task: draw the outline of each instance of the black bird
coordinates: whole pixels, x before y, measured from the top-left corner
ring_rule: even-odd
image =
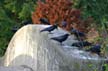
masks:
[[[65,28],[67,25],[66,19],[64,19],[61,24],[63,25],[61,26]]]
[[[101,45],[99,44],[97,44],[95,45],[89,49],[85,51],[91,51],[89,52],[95,53],[99,55],[100,55],[101,49]]]
[[[11,31],[15,33],[19,28],[17,26],[13,26],[15,27],[12,27]]]
[[[46,18],[41,18],[38,20],[42,22],[41,23],[48,25],[50,25],[50,24]]]
[[[64,35],[56,37],[50,38],[57,41],[61,43],[62,45],[62,42],[66,40],[68,38],[69,34],[64,34]]]
[[[85,37],[85,33],[81,32],[74,28],[72,28],[71,33],[72,33],[77,37]]]
[[[25,25],[32,24],[32,21],[30,20],[25,20],[21,22],[23,23],[21,24]]]
[[[93,44],[87,41],[78,41],[80,42],[76,42],[71,45],[73,46],[80,47],[91,46]]]
[[[51,33],[51,31],[54,31],[52,30],[57,29],[57,25],[53,25],[51,26],[46,28],[40,31],[40,32],[49,31],[47,32]]]

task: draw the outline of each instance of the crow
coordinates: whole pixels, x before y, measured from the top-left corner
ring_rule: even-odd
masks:
[[[85,35],[85,33],[81,32],[76,29],[73,28],[71,31],[71,33],[72,33],[77,37],[84,37]]]
[[[71,45],[73,46],[80,47],[91,46],[93,44],[87,41],[78,41],[80,42],[76,42]]]
[[[74,34],[75,35],[77,39],[81,41],[85,36],[85,33],[81,32],[74,28],[72,28],[71,33],[72,34]]]
[[[57,25],[53,25],[51,26],[46,28],[40,31],[40,32],[49,31],[47,32],[51,33],[52,30],[53,32],[53,30],[58,28]]]
[[[69,34],[65,34],[57,37],[50,38],[57,41],[61,43],[62,45],[62,42],[66,40],[68,38]]]
[[[61,24],[63,25],[61,26],[65,28],[67,25],[66,19],[64,19]]]
[[[46,18],[40,18],[39,21],[44,24],[49,25],[50,25],[50,24]]]
[[[23,23],[21,24],[25,25],[32,24],[32,21],[30,20],[25,20],[21,22]]]
[[[91,51],[89,52],[95,53],[99,55],[100,55],[101,49],[101,45],[99,44],[95,44],[95,45],[87,50],[85,51]]]
[[[15,33],[19,28],[17,26],[13,26],[15,27],[12,27],[11,31]]]

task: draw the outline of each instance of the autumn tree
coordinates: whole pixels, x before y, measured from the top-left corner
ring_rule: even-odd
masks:
[[[65,19],[67,23],[67,25],[65,29],[68,30],[69,30],[73,27],[77,28],[77,29],[82,31],[83,30],[85,29],[85,26],[83,26],[81,27],[80,25],[84,24],[84,21],[81,21],[81,20],[80,16],[81,18],[80,10],[73,8],[73,4],[72,0],[45,0],[45,2],[43,2],[40,0],[38,0],[36,9],[35,10],[32,15],[32,17],[33,23],[38,24],[40,24],[39,18],[47,18],[50,23],[51,25],[52,23],[52,25],[56,23],[61,27],[61,22]]]

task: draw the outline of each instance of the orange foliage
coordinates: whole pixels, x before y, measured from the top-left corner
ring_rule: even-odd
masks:
[[[61,23],[65,18],[67,22],[67,25],[65,29],[68,30],[72,29],[71,28],[71,27],[75,27],[77,29],[81,31],[84,31],[85,33],[85,26],[82,26],[83,23],[84,25],[84,20],[83,22],[80,18],[80,10],[72,8],[73,4],[74,3],[70,0],[45,0],[45,3],[40,0],[38,0],[37,5],[37,6],[34,13],[33,12],[32,17],[33,23],[37,24],[41,24],[40,23],[39,19],[42,18],[47,18],[48,20],[52,25],[56,23],[61,27]]]

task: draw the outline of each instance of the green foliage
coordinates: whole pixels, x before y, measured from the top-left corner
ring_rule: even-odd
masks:
[[[3,56],[8,45],[14,33],[12,31],[11,33],[11,28],[16,25],[20,25],[18,24],[24,20],[32,19],[31,18],[32,11],[34,10],[34,9],[36,5],[36,1],[38,0],[0,0],[0,56]],[[75,5],[73,5],[77,8],[81,9],[82,11],[82,15],[84,20],[85,19],[90,16],[94,18],[97,23],[96,25],[98,25],[100,30],[104,29],[108,30],[108,9],[107,11],[108,5],[108,0],[72,0],[75,1]],[[106,64],[105,63],[106,69],[105,71],[108,71],[108,65]],[[102,40],[100,37],[95,40],[97,41],[100,40],[98,41]],[[92,65],[89,65],[89,67],[92,67]],[[107,48],[104,50],[108,50],[108,48]],[[76,65],[78,67],[79,67],[77,63]],[[41,0],[43,1],[45,0]],[[108,47],[108,45],[106,46]]]
[[[5,0],[5,4],[4,7],[12,13],[16,18],[21,20],[30,19],[31,18],[31,14],[34,8],[35,4],[36,1],[28,0]]]
[[[12,24],[6,21],[0,21],[0,27],[1,25],[0,30],[0,42],[1,40],[0,45],[0,56],[2,56],[5,52],[7,46],[13,34],[11,31],[11,28]],[[8,27],[7,28],[7,26],[8,26]]]
[[[108,0],[74,0],[75,4],[75,7],[81,9],[82,11],[83,20],[84,19],[88,18],[86,17],[91,17],[95,19],[93,20],[97,23],[93,24],[95,25],[97,30],[98,30],[100,35],[102,36],[98,38],[102,38],[100,40],[105,42],[108,41],[108,39],[106,39],[108,34],[108,9],[107,11],[108,5]]]
[[[11,31],[11,27],[13,23],[16,23],[10,19],[7,15],[4,9],[0,7],[0,42],[1,40],[0,45],[0,56],[2,56],[3,55],[5,51],[9,41],[12,36],[13,33]]]
[[[108,24],[105,23],[108,23],[108,9],[107,11],[108,5],[108,0],[73,0],[77,3],[75,3],[75,7],[79,8],[84,11],[82,11],[83,18],[86,18],[90,16],[94,18],[97,23],[96,25],[97,25],[103,29],[105,29],[107,27],[108,29]],[[105,25],[106,25],[106,26],[105,27]]]
[[[103,35],[103,36],[96,39],[94,40],[99,41],[101,40],[103,43],[102,47],[104,48],[105,52],[107,52],[108,55],[108,48],[107,50],[108,44],[107,46],[108,42],[108,37],[107,39],[108,33],[108,8],[107,10],[108,6],[108,0],[74,0],[75,4],[75,8],[76,7],[82,10],[82,13],[83,19],[87,19],[85,18],[90,17],[94,18],[94,19],[96,23],[95,26],[96,24],[96,29],[100,32],[101,36],[103,34],[107,34],[107,36]],[[106,65],[106,70],[104,71],[108,71],[108,65]]]
[[[0,7],[0,20],[4,20],[8,19],[9,20],[8,16],[6,14],[4,9]]]
[[[23,20],[25,19],[29,19],[31,16],[31,14],[33,10],[33,5],[31,4],[27,5],[29,4],[25,3],[24,2],[23,7],[20,13],[19,14],[19,18]]]
[[[0,0],[0,56],[3,56],[5,52],[7,46],[10,40],[14,33],[11,31],[12,27],[18,25],[16,26],[20,26],[22,25],[18,23],[20,23],[24,20],[30,20],[31,18],[32,10],[33,12],[35,5],[36,7],[36,1],[38,0]]]

